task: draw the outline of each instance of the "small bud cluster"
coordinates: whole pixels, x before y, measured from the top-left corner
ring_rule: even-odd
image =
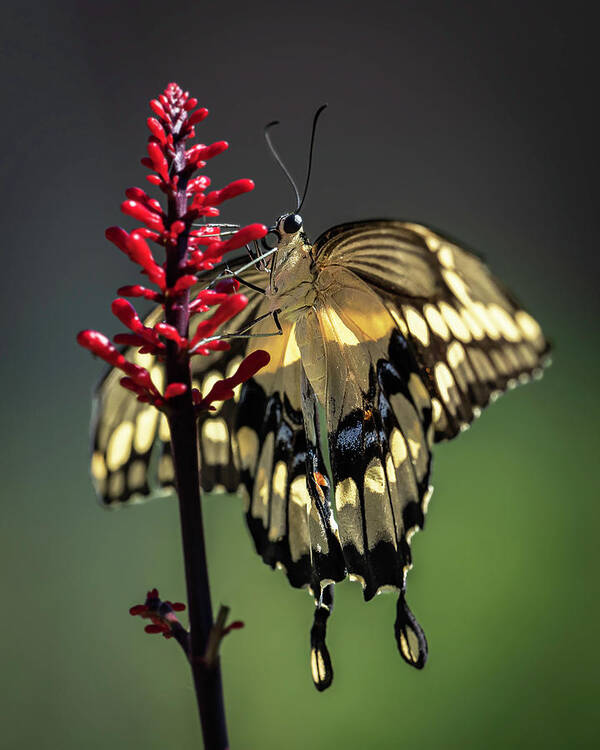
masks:
[[[144,604],[135,605],[130,608],[129,613],[133,616],[140,616],[145,619],[150,619],[152,623],[145,626],[144,631],[151,634],[160,633],[167,639],[173,637],[173,630],[177,627],[182,627],[174,613],[186,610],[185,604],[181,603],[173,603],[169,601],[162,601],[159,597],[158,590],[155,588],[147,592],[147,596]]]
[[[139,616],[145,619],[150,619],[151,623],[145,626],[145,632],[151,634],[161,634],[167,639],[175,637],[187,648],[186,636],[187,632],[178,619],[175,613],[186,610],[185,604],[177,602],[164,601],[160,599],[158,590],[154,588],[147,592],[145,603],[132,606],[128,612],[133,616]],[[241,629],[245,626],[242,621],[236,620],[225,626],[225,620],[229,609],[222,606],[221,611],[224,615],[214,624],[212,634],[213,648],[217,649],[221,640],[232,631]]]
[[[85,330],[78,335],[78,343],[125,373],[120,384],[135,393],[139,400],[165,410],[169,400],[186,392],[188,385],[171,382],[161,394],[145,368],[131,363],[118,351],[114,344],[135,347],[143,354],[151,354],[163,360],[169,350],[177,356],[209,355],[210,351],[228,349],[229,344],[218,336],[218,329],[247,306],[247,297],[238,293],[239,283],[232,277],[222,279],[213,286],[196,291],[198,273],[213,268],[226,254],[264,236],[268,230],[261,224],[250,224],[223,240],[219,226],[208,223],[197,225],[197,219],[216,217],[223,202],[253,189],[254,183],[248,179],[236,180],[220,190],[208,191],[210,180],[206,175],[195,175],[214,157],[226,150],[228,145],[224,140],[208,145],[198,144],[187,148],[187,142],[195,136],[195,126],[204,120],[208,112],[176,84],[172,82],[159,97],[149,102],[154,115],[147,120],[150,136],[142,164],[152,171],[146,179],[166,196],[167,210],[140,187],[126,189],[126,199],[121,205],[122,212],[144,225],[129,231],[117,226],[106,229],[106,238],[136,263],[155,289],[139,284],[123,286],[118,291],[120,296],[112,302],[112,312],[129,331],[115,335],[113,342],[97,331]],[[269,361],[266,352],[255,352],[243,361],[235,374],[215,385],[209,394],[192,393],[197,409],[209,409],[212,401],[231,398],[235,386],[247,380]],[[146,299],[162,305],[166,309],[178,306],[187,310],[183,324],[179,328],[162,320],[151,327],[144,325],[134,307],[125,297]],[[189,315],[209,312],[214,307],[214,312],[199,323],[192,335],[188,334]],[[163,247],[166,257],[165,263],[156,260],[150,243]]]

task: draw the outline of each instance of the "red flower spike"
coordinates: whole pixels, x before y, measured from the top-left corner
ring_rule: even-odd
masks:
[[[187,390],[187,385],[183,383],[172,383],[167,386],[164,394],[164,398],[168,400],[184,394]]]
[[[155,186],[160,187],[164,185],[164,182],[158,175],[152,174],[148,175],[146,175],[146,180]]]
[[[190,98],[184,103],[183,107],[185,111],[189,111],[195,108],[198,104],[198,100],[195,98]],[[205,110],[207,114],[208,114],[208,110]]]
[[[140,163],[144,166],[151,170],[155,168],[151,159],[147,157],[144,157],[140,159]]]

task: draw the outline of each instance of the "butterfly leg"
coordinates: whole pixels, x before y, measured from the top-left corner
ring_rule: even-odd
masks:
[[[310,635],[311,649],[311,670],[314,683],[317,690],[322,691],[331,685],[333,677],[333,670],[330,656],[325,642],[327,621],[333,609],[334,599],[334,584],[328,584],[322,588],[319,598],[315,600],[315,612]]]

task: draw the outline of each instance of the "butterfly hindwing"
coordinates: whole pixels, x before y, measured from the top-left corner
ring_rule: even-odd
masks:
[[[470,423],[489,402],[506,389],[539,373],[547,358],[548,346],[536,321],[526,312],[491,274],[480,259],[439,234],[421,225],[395,221],[376,220],[337,226],[325,233],[315,245],[322,266],[350,269],[368,283],[386,304],[410,346],[432,400],[436,440],[451,438]]]
[[[298,327],[304,365],[312,385],[325,409],[332,469],[337,523],[346,567],[351,576],[362,582],[366,600],[388,587],[403,591],[406,572],[411,562],[409,542],[414,531],[423,525],[425,505],[429,491],[431,402],[403,337],[392,315],[368,285],[351,272],[325,269],[320,273],[325,294]]]
[[[97,494],[102,503],[112,506],[139,501],[171,489],[175,478],[170,450],[170,436],[166,418],[151,405],[140,403],[133,394],[120,386],[122,371],[111,369],[99,385],[95,397],[92,425],[92,454],[91,471]],[[205,491],[234,490],[238,484],[230,433],[239,392],[238,386],[234,400],[215,403],[216,410],[200,414],[198,422],[202,467],[202,484]],[[207,356],[198,355],[192,358],[192,383],[206,394],[215,380],[232,375],[245,353],[247,339],[231,339],[230,350],[212,352]],[[141,355],[132,347],[124,351],[125,357],[148,369],[156,386],[162,391],[164,387],[164,365],[154,355]],[[244,290],[249,300],[248,305],[226,325],[228,331],[237,331],[256,317],[264,297],[254,290]],[[162,307],[157,307],[144,321],[146,326],[152,326],[162,318]],[[255,283],[264,285],[265,274],[253,271],[244,276]],[[195,316],[191,320],[191,330],[202,319],[212,314],[212,310]]]
[[[283,322],[281,336],[251,339],[250,347],[267,349],[271,357],[270,363],[243,387],[235,427],[235,437],[242,485],[239,492],[245,497],[247,521],[258,552],[267,564],[284,568],[291,584],[296,587],[309,586],[317,597],[323,581],[341,580],[345,574],[342,555],[335,532],[327,491],[323,459],[315,439],[318,429],[311,423],[306,423],[306,406],[303,407],[300,385],[303,377],[299,351],[295,336],[295,326]],[[274,329],[273,320],[267,320],[257,326],[256,332],[262,334]]]

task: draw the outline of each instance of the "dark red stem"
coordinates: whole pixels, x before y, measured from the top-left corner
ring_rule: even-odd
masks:
[[[227,750],[228,743],[221,673],[219,658],[210,667],[205,663],[204,658],[213,620],[202,517],[196,419],[194,411],[189,356],[186,351],[179,351],[175,343],[168,341],[166,361],[167,383],[183,383],[188,386],[185,393],[170,400],[169,424],[180,513],[190,626],[190,640],[189,659],[192,671],[204,741],[205,750]],[[186,187],[188,179],[185,164],[185,142],[174,129],[175,154],[171,172],[179,177],[175,193],[169,196],[168,225],[183,218],[187,211]],[[187,259],[189,228],[178,236],[177,244],[167,246],[167,286],[172,287],[185,272],[184,265]],[[189,289],[166,300],[166,322],[175,327],[180,335],[187,338],[189,321]]]

